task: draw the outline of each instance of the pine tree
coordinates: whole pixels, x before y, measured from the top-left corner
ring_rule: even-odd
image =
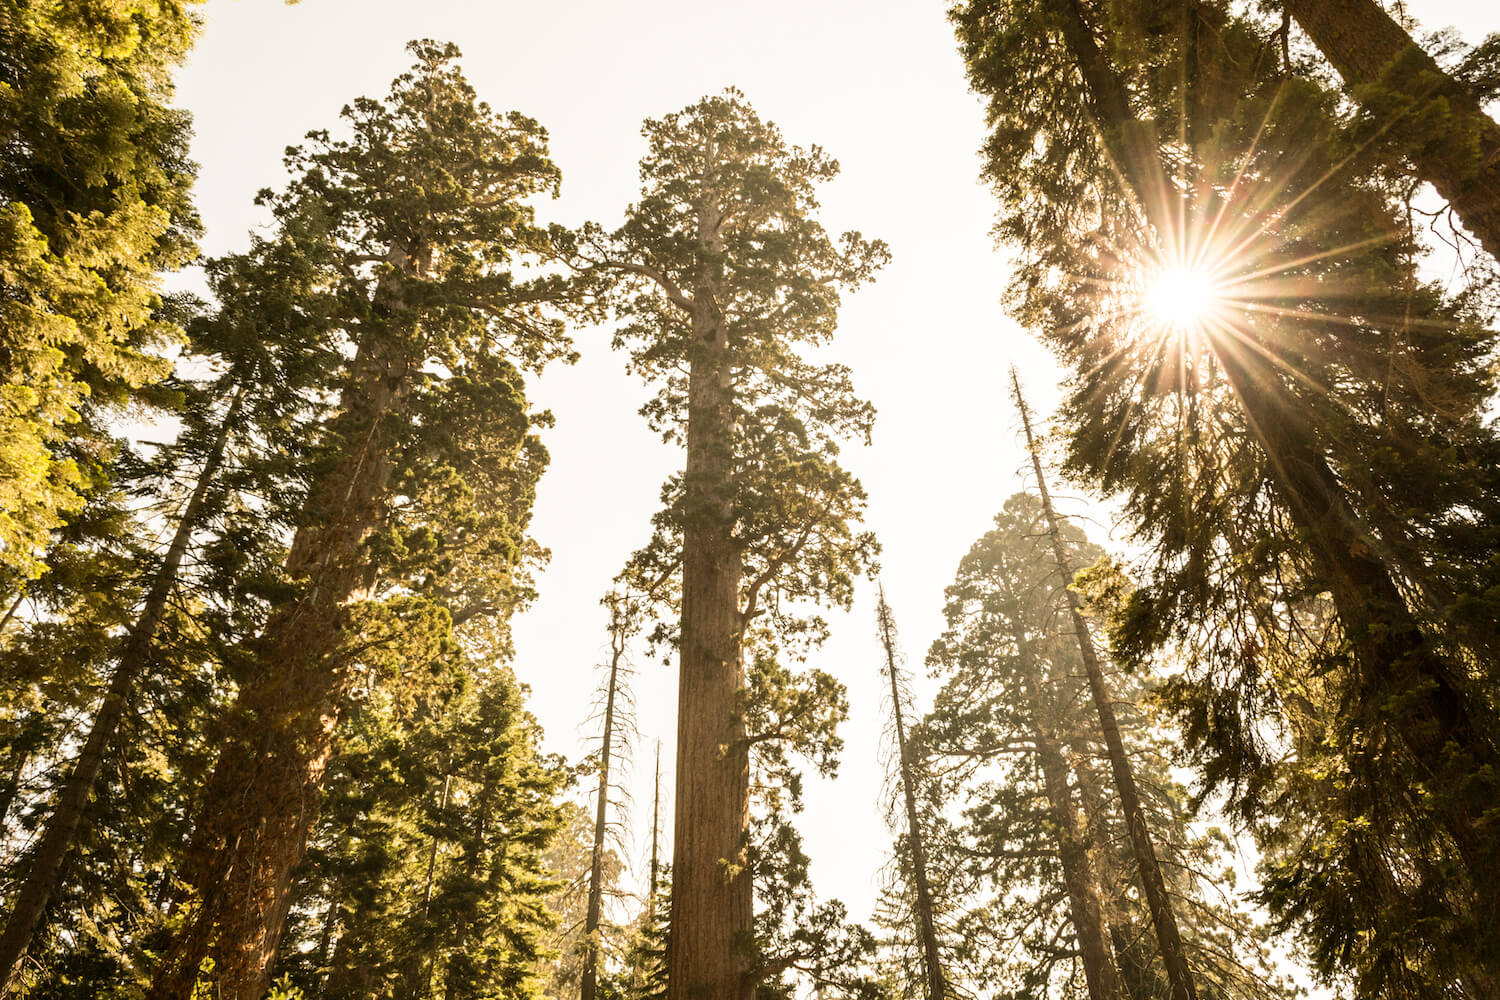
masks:
[[[835,326],[838,290],[866,281],[885,258],[885,247],[849,233],[837,247],[813,219],[815,185],[837,173],[837,165],[820,150],[792,148],[732,90],[644,126],[649,149],[642,163],[643,195],[614,235],[591,230],[580,247],[581,262],[627,277],[618,345],[631,347],[632,368],[662,388],[643,411],[654,428],[686,447],[685,472],[668,483],[655,537],[635,560],[639,579],[681,577],[680,669],[669,995],[741,1000],[755,988],[753,893],[747,857],[751,752],[744,715],[746,633],[764,616],[785,631],[818,637],[821,620],[784,613],[802,602],[847,604],[854,574],[870,563],[874,541],[851,527],[863,507],[864,491],[836,462],[836,438],[867,435],[873,410],[853,395],[846,368],[807,361],[799,349],[828,342]]]
[[[1143,896],[1136,888],[1135,860],[1121,799],[1114,793],[1108,751],[1092,704],[1064,576],[1058,570],[1044,506],[1036,496],[1018,493],[961,562],[945,601],[946,632],[933,644],[928,660],[945,682],[920,733],[943,797],[964,807],[948,837],[947,853],[962,858],[960,874],[947,882],[954,898],[955,934],[976,955],[968,985],[981,992],[1139,999],[1167,995],[1170,989]],[[1233,876],[1214,870],[1226,864],[1224,844],[1188,829],[1186,795],[1171,777],[1169,755],[1141,706],[1152,680],[1120,674],[1104,664],[1115,699],[1119,735],[1138,777],[1142,814],[1152,833],[1164,883],[1180,918],[1183,955],[1200,996],[1281,998],[1292,991],[1270,974],[1262,934],[1244,911],[1227,902]],[[1087,575],[1091,605],[1119,589],[1118,573],[1076,527],[1058,526],[1069,559],[1097,564]]]
[[[1207,779],[1248,815],[1268,818],[1288,806],[1272,731],[1287,719],[1281,690],[1300,673],[1341,679],[1332,702],[1348,797],[1301,797],[1301,902],[1319,898],[1318,916],[1287,894],[1287,917],[1376,977],[1430,968],[1427,990],[1454,978],[1444,953],[1492,966],[1488,938],[1473,921],[1473,906],[1494,874],[1495,835],[1486,816],[1495,751],[1493,706],[1483,693],[1496,670],[1491,550],[1496,533],[1495,434],[1482,417],[1491,387],[1477,293],[1451,300],[1419,281],[1417,248],[1404,228],[1385,165],[1341,115],[1339,96],[1280,69],[1264,25],[1214,4],[1167,6],[1043,2],[967,5],[955,13],[973,79],[992,103],[988,171],[1006,199],[1000,230],[1023,247],[1014,293],[1022,313],[1079,373],[1064,409],[1069,468],[1086,481],[1121,495],[1151,554],[1151,571],[1117,637],[1122,658],[1139,663],[1166,646],[1186,647],[1194,676],[1171,690]],[[1184,267],[1207,273],[1212,309],[1197,322],[1161,322],[1143,308],[1143,287],[1156,275]],[[1444,939],[1467,944],[1416,951],[1396,945],[1406,933],[1395,913],[1417,900],[1441,900]],[[1398,830],[1379,851],[1360,843],[1359,829]],[[1300,630],[1317,603],[1327,602],[1320,635]],[[1339,868],[1363,872],[1353,893],[1336,890]],[[1222,47],[1221,58],[1195,58],[1197,44]],[[1177,118],[1177,138],[1157,125]]]
[[[162,401],[151,389],[171,372],[166,350],[182,338],[171,304],[162,294],[159,275],[190,260],[198,223],[188,195],[195,170],[187,157],[189,129],[186,115],[171,106],[170,72],[183,59],[197,32],[192,0],[86,6],[11,2],[0,13],[0,291],[6,303],[0,326],[0,566],[8,588],[41,572],[49,535],[80,508],[111,471],[107,423],[129,402]]]
[[[183,432],[150,461],[115,475],[140,490],[153,480],[188,479],[192,484],[180,507],[163,520],[170,528],[169,543],[156,559],[140,558],[145,570],[140,604],[110,660],[107,683],[84,742],[59,789],[45,831],[29,856],[30,870],[14,901],[0,943],[0,968],[11,983],[53,890],[106,757],[117,752],[117,736],[123,717],[134,708],[142,675],[159,652],[157,636],[173,597],[181,594],[184,558],[211,564],[211,546],[232,533],[236,492],[272,496],[282,492],[277,468],[298,446],[285,443],[309,417],[298,397],[316,387],[320,365],[329,358],[315,292],[305,281],[313,271],[286,246],[262,243],[250,254],[209,264],[210,284],[219,300],[216,312],[188,325],[198,366],[222,366],[222,373],[198,383],[172,384],[183,396]],[[262,507],[259,548],[274,547],[274,529],[285,522],[285,512]],[[190,582],[202,587],[211,581],[201,569]],[[242,533],[237,541],[242,547],[252,540]]]
[[[211,957],[210,980],[223,997],[257,998],[264,992],[290,899],[291,877],[314,819],[348,697],[361,670],[394,670],[381,651],[396,633],[441,646],[470,623],[507,615],[530,591],[518,569],[532,549],[523,532],[545,454],[532,435],[519,365],[534,369],[568,353],[560,322],[545,306],[581,294],[578,285],[549,276],[521,282],[510,269],[552,247],[523,198],[555,189],[558,174],[545,155],[545,132],[521,115],[499,116],[479,102],[455,66],[456,48],[413,42],[416,67],[397,79],[386,102],[362,99],[346,110],[349,139],[314,133],[287,157],[296,177],[284,193],[265,197],[283,235],[318,242],[336,264],[324,276],[343,311],[335,320],[351,350],[285,566],[295,590],[270,609],[265,626],[247,648],[234,709],[183,871],[192,893],[152,985],[153,998],[187,998]]]

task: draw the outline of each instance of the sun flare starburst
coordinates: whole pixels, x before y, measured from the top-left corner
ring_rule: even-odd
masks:
[[[1180,266],[1164,267],[1148,276],[1143,298],[1143,308],[1148,315],[1165,326],[1180,330],[1196,328],[1210,318],[1215,311],[1222,307],[1221,291],[1214,275],[1202,269]]]

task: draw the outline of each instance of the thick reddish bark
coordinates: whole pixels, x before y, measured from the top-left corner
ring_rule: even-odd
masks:
[[[1285,7],[1354,92],[1377,117],[1377,124],[1413,162],[1418,176],[1433,185],[1490,254],[1500,260],[1500,124],[1488,115],[1470,90],[1445,72],[1375,0],[1287,0]],[[1392,95],[1388,100],[1378,95],[1383,91]]]
[[[753,895],[746,854],[749,811],[749,750],[739,694],[744,685],[739,598],[743,560],[733,541],[730,499],[733,447],[733,395],[725,329],[712,274],[704,273],[694,289],[689,381],[677,756],[667,1000],[746,1000],[752,991]],[[701,242],[710,243],[706,209]]]
[[[211,987],[222,1000],[260,1000],[265,991],[290,900],[291,879],[314,823],[350,677],[345,630],[348,606],[367,595],[375,579],[363,542],[381,525],[391,467],[392,411],[401,396],[408,373],[399,335],[378,325],[361,345],[340,400],[339,426],[347,449],[312,492],[286,561],[288,575],[301,582],[297,598],[274,610],[252,649],[253,665],[243,680],[231,717],[231,731],[206,789],[204,810],[192,839],[183,875],[193,891],[192,909],[164,957],[148,995],[154,1000],[187,1000],[194,993],[204,959],[212,957]],[[392,278],[377,291],[377,310],[388,323],[400,311],[399,278]]]
[[[1081,597],[1070,587],[1064,590],[1081,655],[1129,836],[1140,888],[1148,906],[1173,1000],[1196,1000],[1196,991],[1185,956],[1178,926],[1154,848],[1132,768],[1124,748],[1111,694],[1088,627],[1081,611]],[[1056,563],[1066,585],[1075,576],[1062,539],[1060,523],[1053,509],[1033,434],[1029,412],[1021,393],[1018,378],[1012,369],[1015,398],[1021,414]]]
[[[10,990],[71,849],[106,755],[113,750],[120,724],[133,698],[135,687],[151,658],[156,634],[208,495],[218,477],[227,444],[238,418],[244,395],[243,386],[234,393],[187,502],[182,511],[172,539],[147,592],[143,607],[127,636],[104,697],[79,756],[60,791],[50,819],[30,859],[30,869],[16,897],[0,941],[0,995]]]

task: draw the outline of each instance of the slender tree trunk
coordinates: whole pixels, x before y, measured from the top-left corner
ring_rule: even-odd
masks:
[[[658,739],[655,759],[650,862],[649,875],[648,902],[654,913],[654,908],[659,878],[659,837],[660,823],[659,818],[660,796],[660,742]]]
[[[749,811],[749,750],[739,694],[744,685],[739,602],[743,560],[732,538],[733,390],[725,324],[717,300],[717,277],[705,263],[694,288],[689,369],[678,728],[669,957],[668,1000],[748,1000],[752,990],[753,896],[746,855]],[[708,256],[716,252],[711,205],[699,210],[699,241]]]
[[[1069,904],[1070,918],[1079,942],[1080,955],[1091,1000],[1113,1000],[1122,996],[1121,979],[1106,939],[1103,909],[1086,840],[1079,828],[1077,810],[1067,778],[1068,768],[1058,746],[1038,725],[1035,734],[1039,764],[1043,777]]]
[[[1103,792],[1087,762],[1079,762],[1072,767],[1086,821],[1086,839],[1101,848],[1091,854],[1092,868],[1099,896],[1105,907],[1105,923],[1125,996],[1132,1000],[1152,1000],[1160,995],[1166,985],[1151,967],[1150,956],[1143,951],[1141,931],[1132,915],[1132,905],[1123,892],[1125,883],[1108,843],[1108,810]]]
[[[220,1000],[262,1000],[290,902],[291,875],[302,856],[318,811],[323,783],[350,678],[344,642],[348,608],[368,595],[375,575],[363,542],[381,523],[392,461],[393,412],[402,396],[408,374],[406,357],[397,346],[408,332],[397,327],[405,308],[401,277],[388,277],[375,292],[376,321],[362,343],[340,401],[339,427],[347,448],[311,493],[286,561],[288,576],[301,581],[297,598],[276,608],[252,648],[255,657],[232,711],[231,732],[207,786],[204,809],[190,847],[185,874],[196,895],[196,909],[172,941],[148,995],[153,1000],[188,1000],[193,994],[204,958],[212,957],[211,986]],[[410,273],[410,260],[403,255],[396,261],[399,273]]]
[[[1052,506],[1031,425],[1029,410],[1021,393],[1018,377],[1011,371],[1016,402],[1022,418],[1055,559],[1063,579],[1068,605],[1109,759],[1138,870],[1138,880],[1149,909],[1174,1000],[1195,1000],[1196,992],[1183,949],[1180,934],[1153,845],[1130,762],[1124,748],[1110,693],[1088,626],[1081,613],[1081,597],[1069,586],[1074,576],[1062,538],[1060,524]]]
[[[919,822],[913,768],[908,751],[903,706],[903,694],[899,683],[895,647],[893,614],[885,599],[882,585],[879,592],[877,618],[890,686],[899,766],[904,799],[908,839],[911,849],[918,936],[922,947],[925,989],[928,1000],[944,1000],[948,992],[942,968],[933,912],[933,900],[928,876],[925,839]]]
[[[430,992],[431,976],[430,956],[424,955],[420,945],[407,942],[412,948],[410,958],[403,973],[405,997],[412,998],[424,997]],[[418,942],[425,942],[430,929],[430,909],[435,880],[437,857],[441,837],[435,831],[430,841],[421,904],[417,920]],[[439,804],[439,813],[446,811],[449,802],[452,774],[448,771],[452,761],[445,763],[444,775]]]
[[[1413,162],[1418,177],[1430,183],[1451,206],[1489,254],[1500,260],[1500,125],[1486,113],[1472,91],[1449,75],[1375,0],[1286,0],[1285,8],[1328,59],[1360,101],[1377,117],[1377,123]]]
[[[611,659],[607,688],[591,863],[589,889],[584,933],[586,945],[585,960],[581,984],[581,1000],[596,1000],[601,949],[599,937],[602,914],[604,849],[607,829],[608,798],[617,688],[621,661],[625,650],[624,630],[611,629]]]
[[[114,748],[116,734],[137,682],[153,655],[155,637],[206,499],[218,476],[227,444],[238,419],[245,391],[240,385],[232,397],[162,561],[151,582],[141,611],[126,637],[107,690],[82,749],[58,795],[56,805],[32,857],[30,869],[18,893],[0,940],[0,994],[13,988],[22,961],[73,846],[86,807],[106,755]]]
[[[1088,839],[1079,828],[1078,811],[1068,779],[1069,768],[1053,730],[1045,721],[1046,714],[1041,687],[1045,683],[1040,672],[1040,659],[1025,636],[1017,635],[1016,640],[1025,662],[1036,669],[1024,679],[1039,767],[1042,775],[1069,904],[1069,915],[1078,939],[1080,955],[1090,1000],[1118,1000],[1123,996],[1120,974],[1107,945],[1099,879],[1093,865]]]

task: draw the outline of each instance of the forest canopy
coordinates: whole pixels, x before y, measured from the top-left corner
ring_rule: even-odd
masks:
[[[1500,433],[1500,34],[1425,31],[1408,8],[1372,0],[974,0],[857,12],[839,5],[674,16],[672,4],[517,14],[341,11],[348,38],[280,36],[277,46],[326,57],[235,78],[285,25],[326,25],[338,2],[0,2],[0,997],[166,1000],[897,1000],[1500,999]],[[964,299],[993,303],[1002,332],[953,319]],[[958,145],[931,144],[952,114]],[[701,60],[726,74],[705,95]]]

